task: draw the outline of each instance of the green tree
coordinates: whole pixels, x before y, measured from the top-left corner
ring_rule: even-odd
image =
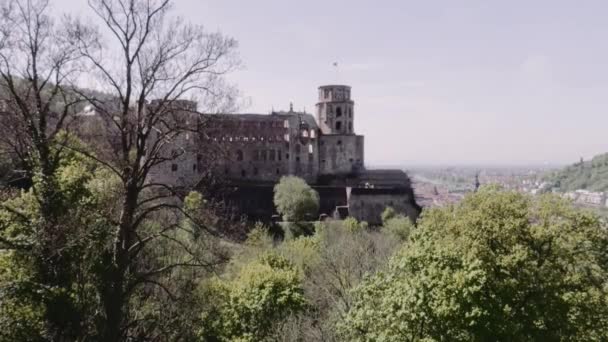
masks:
[[[319,197],[316,191],[309,186],[303,179],[293,176],[286,176],[281,178],[279,182],[274,189],[274,203],[279,214],[281,214],[285,221],[297,222],[314,219],[318,212],[319,208]]]
[[[605,341],[608,337],[608,233],[594,215],[574,209],[561,199],[549,196],[534,200],[524,195],[483,187],[478,193],[470,195],[458,205],[426,211],[409,241],[392,260],[387,271],[378,273],[357,287],[352,308],[340,326],[343,337],[350,340],[471,341],[558,341]]]
[[[100,257],[111,240],[109,229],[111,225],[103,216],[106,207],[112,207],[113,178],[81,156],[66,149],[58,157],[58,166],[53,176],[58,194],[54,196],[53,204],[56,221],[53,225],[49,224],[37,190],[44,177],[34,177],[33,187],[2,202],[0,208],[0,340],[74,340],[95,334],[95,324],[98,304],[96,289],[105,262]],[[73,137],[61,140],[71,141],[70,145],[79,144]],[[46,234],[51,226],[53,239]]]
[[[261,341],[268,340],[274,331],[290,314],[297,313],[305,309],[306,303],[302,287],[300,273],[287,259],[271,252],[264,254],[257,259],[243,266],[234,279],[224,280],[215,280],[203,290],[203,297],[212,304],[203,313],[203,320],[204,324],[199,335],[206,340],[233,341]]]

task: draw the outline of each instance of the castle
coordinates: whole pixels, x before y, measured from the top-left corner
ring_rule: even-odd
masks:
[[[380,224],[380,214],[387,205],[415,219],[420,210],[414,199],[414,194],[408,176],[402,170],[366,170],[364,159],[364,136],[355,134],[355,110],[350,87],[345,85],[326,85],[318,88],[318,102],[316,106],[316,118],[310,113],[294,111],[292,105],[289,111],[280,111],[267,114],[207,114],[191,119],[196,121],[197,128],[195,133],[185,134],[173,142],[167,153],[179,156],[170,163],[163,164],[150,175],[156,181],[188,188],[196,187],[203,174],[211,173],[216,177],[221,177],[233,190],[225,199],[238,207],[240,212],[254,219],[267,219],[275,213],[272,201],[272,189],[282,176],[293,175],[303,178],[319,192],[321,201],[321,214],[341,217],[349,215],[372,224]],[[181,107],[196,113],[196,103],[182,101]]]

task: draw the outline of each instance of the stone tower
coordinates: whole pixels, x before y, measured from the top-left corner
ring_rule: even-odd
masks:
[[[323,134],[354,134],[354,103],[351,99],[351,87],[344,85],[327,85],[319,87],[319,100],[317,104],[317,119],[320,129]]]

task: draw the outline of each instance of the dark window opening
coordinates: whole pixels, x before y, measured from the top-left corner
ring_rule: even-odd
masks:
[[[340,117],[342,116],[342,112],[341,107],[337,107],[339,108],[336,108],[336,117]]]
[[[337,130],[341,130],[341,122],[339,121],[335,123],[335,129]]]
[[[289,153],[286,153],[285,158],[287,161],[289,158]]]
[[[266,161],[267,159],[267,152],[266,150],[262,150],[261,153],[261,159],[262,161]]]
[[[238,149],[236,153],[237,155],[237,161],[243,161],[244,158],[243,151],[239,150]]]
[[[342,145],[342,141],[340,140],[338,140],[337,143],[337,145]]]
[[[174,172],[178,170],[178,165],[176,164],[172,164],[171,166],[171,170]]]
[[[270,150],[269,153],[269,159],[270,161],[274,161],[275,159],[275,154],[276,154],[275,150]]]
[[[348,124],[348,128],[349,132],[352,132],[352,122],[349,122]]]
[[[281,161],[282,159],[282,153],[279,149],[277,152],[278,161]]]
[[[300,157],[296,157],[296,162],[300,162]]]
[[[258,175],[258,168],[254,168],[253,173],[254,175]]]
[[[354,158],[350,158],[349,161],[351,163],[353,163],[354,160],[352,159]]]
[[[280,169],[277,168],[276,170],[276,174],[279,175],[280,173]]]
[[[197,165],[195,164],[193,164],[193,171],[196,171],[197,167]]]
[[[245,170],[241,170],[241,175],[242,177],[246,177],[246,171]]]

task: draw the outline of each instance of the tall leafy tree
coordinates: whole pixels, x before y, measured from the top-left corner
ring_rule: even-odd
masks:
[[[388,270],[371,277],[355,290],[355,303],[341,326],[343,335],[349,340],[398,340],[419,341],[423,340],[480,341],[488,340],[509,341],[600,341],[608,339],[608,232],[592,214],[575,210],[566,201],[549,196],[534,200],[524,195],[482,187],[478,193],[469,196],[461,203],[447,208],[430,210],[424,213],[409,241],[393,259]]]
[[[284,220],[295,222],[314,219],[318,212],[319,208],[319,197],[317,192],[313,189],[301,178],[294,176],[283,176],[274,189],[274,203],[279,214],[281,214]]]

